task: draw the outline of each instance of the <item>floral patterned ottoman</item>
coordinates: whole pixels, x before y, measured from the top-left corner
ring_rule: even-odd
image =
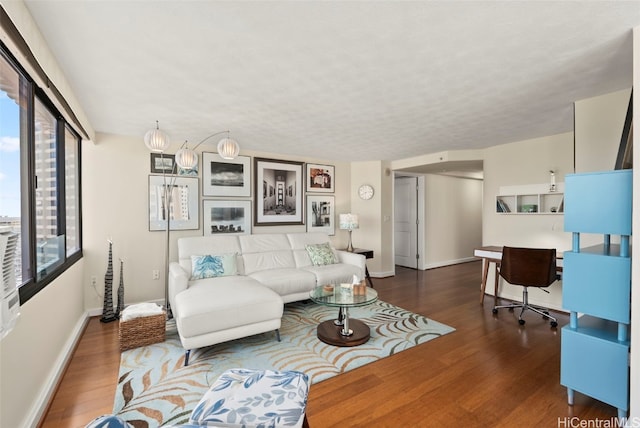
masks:
[[[239,369],[231,369],[226,371],[218,378],[196,406],[190,417],[189,424],[207,426],[271,428],[280,427],[300,427],[307,426],[305,412],[309,387],[309,379],[306,374],[296,371],[283,371]]]

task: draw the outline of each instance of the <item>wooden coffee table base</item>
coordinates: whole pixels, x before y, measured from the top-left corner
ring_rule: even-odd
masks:
[[[349,327],[353,332],[353,334],[349,336],[344,336],[340,333],[342,326],[335,325],[334,320],[325,321],[319,324],[317,328],[317,337],[323,342],[335,346],[346,347],[357,346],[366,343],[370,337],[370,327],[360,320],[349,318]]]

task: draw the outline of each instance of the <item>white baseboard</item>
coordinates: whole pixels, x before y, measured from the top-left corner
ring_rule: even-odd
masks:
[[[384,271],[380,272],[369,272],[370,276],[373,278],[384,278],[388,277],[395,276],[395,271]]]
[[[420,270],[425,270],[442,267],[458,264],[465,263],[478,260],[477,258],[473,257],[464,258],[444,261],[432,263],[427,264],[425,267],[421,267]],[[370,276],[374,278],[384,278],[388,277],[395,276],[395,270],[390,271],[370,272]]]
[[[23,426],[28,427],[33,427],[38,426],[46,411],[59,383],[72,356],[74,350],[84,330],[89,318],[88,312],[85,312],[78,321],[69,336],[50,372],[49,377],[44,387],[34,402],[29,413],[25,418]]]
[[[472,256],[472,257],[450,260],[443,261],[430,263],[426,264],[425,269],[425,270],[430,269],[448,266],[458,264],[470,262],[478,259]]]

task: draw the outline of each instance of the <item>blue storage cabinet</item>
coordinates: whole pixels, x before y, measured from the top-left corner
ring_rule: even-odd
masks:
[[[608,252],[604,245],[580,249],[579,253],[569,252],[564,254],[563,267],[563,308],[570,311],[583,313],[626,324],[630,324],[630,304],[631,258],[619,256],[619,245],[612,245]]]
[[[561,384],[567,387],[569,404],[573,404],[575,390],[616,407],[620,418],[626,417],[629,406],[629,347],[631,269],[630,238],[632,219],[632,170],[566,175],[565,180],[565,231],[572,233],[572,251],[564,253],[563,270],[563,307],[570,311],[570,324],[562,328],[561,355]],[[580,248],[580,233],[602,234],[602,245]],[[611,235],[618,235],[620,244],[611,244]]]
[[[620,409],[628,409],[629,371],[627,362],[629,349],[629,341],[619,342],[617,336],[617,323],[600,318],[584,315],[579,320],[579,325],[577,329],[566,328],[562,329],[562,341],[563,347],[561,356],[562,382],[568,384],[574,389],[601,401],[606,402]]]

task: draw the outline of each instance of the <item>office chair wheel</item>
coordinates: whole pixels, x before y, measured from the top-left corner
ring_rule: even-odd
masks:
[[[555,321],[553,321],[549,324],[551,324],[551,327],[557,327],[558,325],[559,324]]]
[[[497,314],[498,313],[498,309],[494,308],[493,307],[492,312],[493,314]]]
[[[520,325],[524,325],[525,324],[525,320],[521,319],[518,320],[520,321],[518,321]]]

